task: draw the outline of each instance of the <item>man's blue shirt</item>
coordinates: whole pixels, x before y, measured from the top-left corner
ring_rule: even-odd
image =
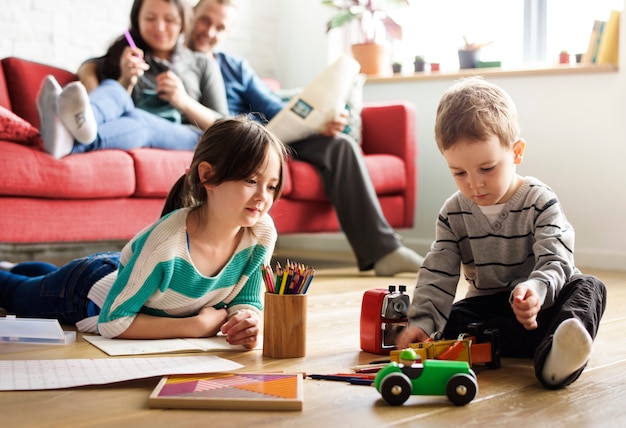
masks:
[[[262,121],[270,121],[283,107],[285,103],[270,90],[252,68],[247,61],[233,56],[223,52],[216,52],[215,57],[219,65],[223,78],[225,84],[228,107],[231,115],[248,114],[252,113]]]

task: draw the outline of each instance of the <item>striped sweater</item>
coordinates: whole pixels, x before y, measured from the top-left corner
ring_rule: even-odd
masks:
[[[258,315],[262,308],[261,298],[262,284],[260,268],[263,263],[269,261],[274,249],[277,235],[272,219],[266,214],[252,228],[245,228],[240,242],[229,262],[218,274],[212,277],[202,276],[194,266],[187,247],[186,220],[190,208],[175,211],[141,232],[122,249],[119,268],[114,278],[105,278],[93,286],[90,296],[96,302],[106,295],[98,321],[98,332],[105,337],[116,337],[128,328],[138,313],[174,317],[184,317],[196,315],[204,306],[219,308],[226,307],[229,313],[242,309],[254,310]]]
[[[428,334],[443,330],[451,310],[460,277],[461,269],[469,285],[466,297],[485,295],[506,291],[511,292],[517,284],[523,283],[535,289],[540,297],[543,308],[550,307],[563,286],[572,275],[579,272],[574,265],[574,230],[565,217],[555,193],[536,178],[526,177],[521,187],[504,206],[496,222],[490,223],[477,205],[458,192],[451,196],[443,205],[436,224],[436,238],[419,272],[412,302],[408,314],[410,324],[420,327]]]

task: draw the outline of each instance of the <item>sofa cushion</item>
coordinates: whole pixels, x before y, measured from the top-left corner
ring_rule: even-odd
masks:
[[[399,194],[403,193],[408,185],[406,180],[407,176],[405,161],[399,157],[393,155],[383,154],[370,154],[365,156],[365,161],[377,194],[381,196]]]
[[[8,89],[6,85],[6,80],[4,74],[3,68],[4,67],[0,66],[0,106],[4,107],[8,109],[11,109],[11,104],[9,96]]]
[[[0,140],[9,141],[29,146],[42,147],[43,143],[39,130],[31,124],[0,105]]]
[[[398,194],[403,192],[406,187],[406,167],[404,161],[400,158],[396,156],[383,154],[364,155],[366,164],[372,180],[376,193],[380,196]],[[289,165],[289,172],[294,183],[295,183],[289,194],[290,199],[295,199],[309,201],[328,201],[318,172],[311,164],[300,161],[292,161]]]
[[[135,189],[135,176],[132,158],[125,151],[113,150],[103,150],[68,156],[58,160],[41,151],[10,142],[0,141],[0,195],[63,199],[80,199],[119,198],[133,196]]]
[[[191,163],[193,156],[193,152],[189,151],[182,151],[166,150],[147,148],[141,148],[128,151],[134,162],[136,178],[136,189],[135,196],[140,197],[166,197],[174,183],[184,174],[186,169]]]
[[[36,127],[40,128],[40,122],[36,106],[36,102],[41,83],[46,76],[50,74],[54,76],[62,87],[71,81],[76,80],[76,75],[66,70],[51,66],[14,57],[8,57],[1,60],[4,71],[7,86],[11,101],[12,111],[29,122]]]
[[[325,194],[320,175],[312,164],[301,161],[294,160],[289,162],[289,171],[290,179],[293,183],[288,194],[290,199],[324,201],[328,200]]]

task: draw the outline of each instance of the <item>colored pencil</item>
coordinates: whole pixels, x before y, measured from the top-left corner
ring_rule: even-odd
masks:
[[[263,264],[261,267],[261,276],[265,286],[266,291],[275,294],[306,294],[315,274],[314,269],[301,263],[298,263],[287,260],[283,269],[278,261],[276,264],[276,269],[275,273],[270,264]]]

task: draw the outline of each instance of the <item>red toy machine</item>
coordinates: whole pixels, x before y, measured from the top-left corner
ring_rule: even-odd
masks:
[[[360,344],[363,351],[379,354],[386,354],[395,349],[395,341],[398,333],[407,326],[407,313],[410,303],[409,297],[406,293],[406,286],[402,285],[398,286],[390,285],[387,289],[374,289],[366,291],[363,296],[360,323]]]

